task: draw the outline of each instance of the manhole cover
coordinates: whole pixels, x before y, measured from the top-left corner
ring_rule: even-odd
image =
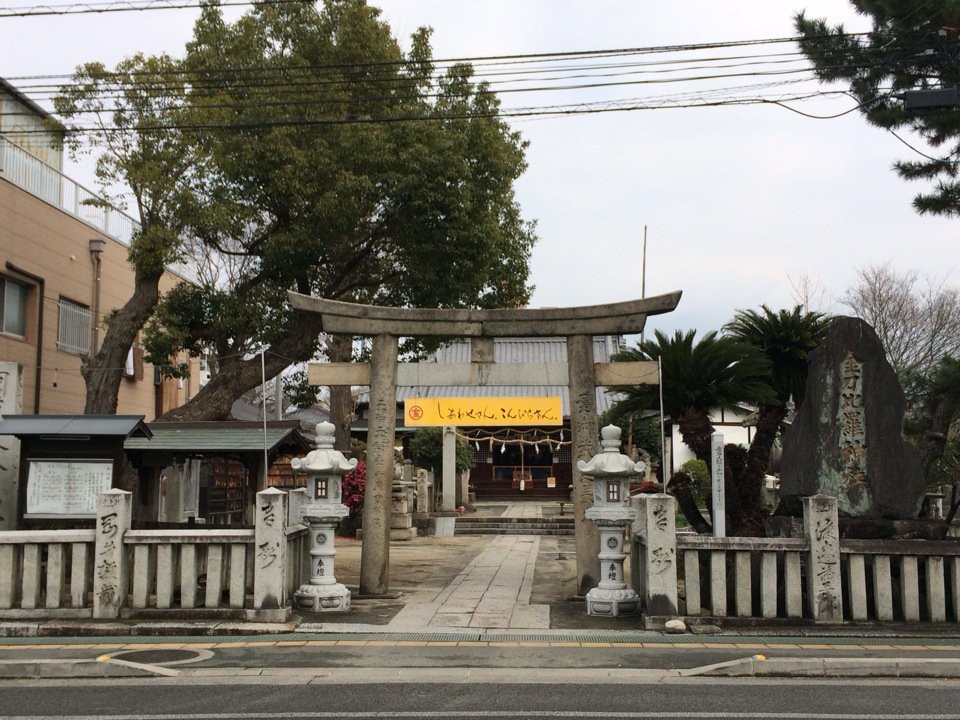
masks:
[[[200,659],[201,654],[194,650],[170,649],[156,649],[154,650],[138,650],[115,653],[111,657],[120,658],[126,661],[152,665],[160,665],[190,662]]]

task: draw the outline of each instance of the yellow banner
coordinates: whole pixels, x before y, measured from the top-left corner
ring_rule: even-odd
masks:
[[[563,425],[561,397],[474,397],[470,398],[409,398],[405,400],[404,417],[404,426],[467,426],[471,427],[488,426]]]

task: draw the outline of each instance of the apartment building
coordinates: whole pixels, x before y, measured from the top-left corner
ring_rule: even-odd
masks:
[[[4,402],[3,413],[72,414],[84,411],[85,387],[80,371],[82,360],[93,352],[103,338],[103,319],[131,297],[134,273],[127,260],[128,244],[137,222],[121,211],[84,202],[97,196],[62,174],[61,127],[46,111],[0,78],[0,376],[0,384],[15,380],[19,387],[19,409]],[[136,342],[129,353],[119,394],[118,414],[143,415],[148,422],[185,402],[199,390],[201,373],[196,360],[189,378],[182,381],[161,378],[155,367],[143,361],[143,351]],[[187,279],[170,269],[161,280],[161,293]]]

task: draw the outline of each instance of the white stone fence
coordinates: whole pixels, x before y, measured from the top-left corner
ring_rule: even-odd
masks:
[[[909,540],[840,540],[836,501],[823,495],[804,499],[803,538],[717,538],[675,531],[675,499],[666,495],[645,495],[631,499],[639,514],[632,528],[632,580],[648,616],[672,616],[726,618],[789,618],[828,622],[861,621],[914,621],[931,622],[960,621],[960,542]]]
[[[172,617],[185,614],[280,622],[289,617],[293,592],[309,574],[309,540],[307,527],[291,522],[306,492],[270,489],[257,494],[254,529],[208,529],[132,530],[130,520],[131,494],[114,489],[98,496],[96,526],[91,530],[23,531],[0,532],[0,618],[67,618]]]

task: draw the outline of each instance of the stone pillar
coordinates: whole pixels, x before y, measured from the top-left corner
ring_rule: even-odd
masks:
[[[431,510],[429,494],[428,471],[422,468],[418,468],[415,476],[416,486],[416,507],[415,509],[417,513],[429,513]]]
[[[576,335],[567,337],[567,345],[572,443],[573,486],[571,499],[573,503],[575,521],[578,594],[584,595],[598,584],[600,576],[600,561],[596,552],[599,542],[599,532],[595,524],[586,518],[586,511],[592,505],[593,481],[584,477],[577,465],[578,461],[587,462],[597,451],[597,438],[599,434],[596,401],[596,391],[592,336]]]
[[[640,587],[641,597],[646,614],[657,616],[676,616],[678,612],[678,602],[675,513],[675,499],[667,494],[644,494],[630,499],[639,514],[633,526],[635,532],[644,539],[634,547],[641,554],[636,565],[642,574]]]
[[[722,433],[711,433],[711,479],[712,501],[711,521],[714,537],[726,537],[725,522],[725,479],[724,456],[724,437]]]
[[[285,607],[286,601],[285,593],[287,506],[287,494],[276,488],[270,488],[257,493],[255,511],[254,609],[279,609]]]
[[[442,430],[442,487],[441,510],[446,511],[453,511],[456,507],[456,487],[457,475],[455,466],[456,460],[456,431],[454,427],[445,426]]]
[[[836,498],[821,495],[817,495],[803,498],[804,526],[804,533],[810,544],[807,568],[807,584],[812,616],[815,621],[826,622],[841,622],[843,618],[840,561],[840,549],[837,504]]]
[[[15,436],[0,436],[0,531],[16,529],[19,470],[20,441]],[[0,362],[0,417],[22,412],[22,380],[19,364],[12,362]]]
[[[398,348],[398,337],[383,334],[374,337],[371,360],[370,413],[368,429],[367,458],[367,475],[362,519],[363,525],[360,583],[360,593],[367,595],[383,595],[389,591],[389,566],[391,491],[394,473],[394,452],[396,413],[396,368]]]
[[[123,542],[125,533],[131,528],[132,508],[132,494],[118,489],[113,489],[100,494],[95,502],[97,510],[93,583],[93,616],[96,620],[117,618],[126,598],[128,583],[126,556],[126,549]]]

